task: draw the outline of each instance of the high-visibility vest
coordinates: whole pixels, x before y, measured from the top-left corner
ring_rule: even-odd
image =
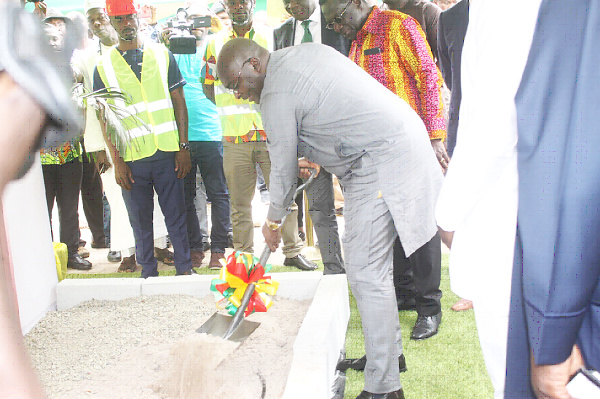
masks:
[[[219,112],[224,136],[239,136],[247,134],[250,130],[264,130],[261,115],[256,104],[247,100],[238,99],[219,82],[215,82],[215,103]],[[210,50],[215,56],[219,54],[225,43],[235,37],[235,32],[231,30],[229,31],[224,30],[217,34],[209,45],[211,48]],[[259,33],[254,28],[244,36],[254,41],[266,49],[271,50],[271,43],[269,40],[273,35]]]
[[[131,139],[125,150],[125,154],[120,153],[125,161],[133,161],[149,157],[159,149],[166,152],[179,151],[179,136],[168,84],[168,77],[169,57],[167,49],[163,45],[146,42],[144,46],[141,77],[141,83],[116,47],[107,53],[103,55],[97,67],[101,78],[107,88],[112,87],[117,88],[131,96],[132,104],[127,106],[123,100],[109,100],[134,114],[148,125],[150,131],[138,125],[132,116],[125,118],[122,123],[127,133],[127,137]]]

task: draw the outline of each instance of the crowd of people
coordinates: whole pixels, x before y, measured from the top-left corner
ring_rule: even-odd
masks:
[[[261,173],[270,195],[268,215],[261,232],[273,252],[283,240],[284,265],[314,271],[317,265],[303,257],[295,188],[310,168],[319,172],[306,194],[326,274],[346,273],[361,316],[366,356],[343,365],[365,371],[365,387],[357,399],[405,398],[399,374],[408,369],[402,348],[398,311],[415,310],[418,314],[410,339],[425,340],[437,334],[442,318],[440,281],[442,241],[450,250],[451,288],[463,298],[457,310],[473,307],[482,351],[496,398],[580,398],[566,386],[577,370],[599,370],[600,282],[596,166],[593,111],[596,101],[599,6],[591,0],[551,1],[547,0],[517,1],[461,0],[451,7],[424,0],[282,0],[290,18],[273,28],[255,20],[255,0],[222,0],[209,9],[203,1],[190,1],[176,18],[190,27],[142,25],[134,0],[84,0],[84,14],[65,15],[39,1],[35,6],[49,43],[58,52],[72,52],[71,72],[86,124],[79,132],[73,123],[67,140],[41,150],[49,215],[56,200],[59,211],[60,240],[68,246],[70,269],[92,269],[81,248],[77,207],[80,192],[95,248],[110,248],[109,260],[120,262],[119,271],[131,271],[140,263],[143,278],[158,276],[157,261],[174,264],[178,275],[192,275],[210,249],[209,268],[220,268],[226,247],[253,253],[252,199]],[[334,181],[338,179],[344,194],[345,231],[340,241],[334,198]],[[197,208],[200,180],[211,205],[210,245],[202,221],[206,205]],[[173,51],[181,36],[195,39],[190,51]],[[167,235],[174,251],[167,250]]]

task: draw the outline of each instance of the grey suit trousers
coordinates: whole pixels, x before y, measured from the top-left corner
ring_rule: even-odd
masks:
[[[332,179],[332,175],[322,168],[317,176],[305,191],[308,200],[309,208],[309,212],[315,229],[324,266],[324,274],[340,274],[345,272],[344,266],[344,262],[342,258],[340,240],[335,212]]]
[[[346,272],[362,321],[367,361],[365,372],[365,390],[372,393],[386,393],[401,389],[398,358],[402,352],[401,334],[393,281],[393,243],[397,235],[389,208],[379,193],[377,174],[369,159],[365,155],[362,159],[362,167],[353,170],[342,179],[345,201],[344,215],[346,226],[343,239],[346,264]]]

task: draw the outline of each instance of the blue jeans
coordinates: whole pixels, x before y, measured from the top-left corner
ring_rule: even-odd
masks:
[[[158,154],[152,161],[146,159],[127,163],[131,170],[134,180],[131,191],[122,190],[123,197],[134,234],[136,249],[136,261],[143,266],[142,277],[146,278],[158,275],[157,260],[154,255],[154,237],[153,226],[154,192],[156,192],[161,209],[164,215],[167,229],[174,251],[175,265],[177,274],[184,274],[192,268],[189,245],[186,227],[186,218],[182,179],[177,178],[177,172],[175,172],[175,152]]]
[[[191,251],[201,251],[203,247],[199,223],[194,203],[196,192],[196,180],[195,171],[199,168],[206,191],[207,197],[211,204],[211,252],[217,252],[224,253],[227,246],[228,238],[227,234],[231,227],[229,197],[223,167],[223,144],[218,141],[190,141],[192,170],[185,178],[185,197],[188,234]]]

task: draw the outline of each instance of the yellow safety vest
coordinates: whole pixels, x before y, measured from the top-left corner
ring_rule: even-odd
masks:
[[[237,99],[219,81],[215,83],[215,102],[219,112],[224,136],[241,136],[246,134],[252,130],[264,130],[261,115],[254,102],[241,99]],[[225,30],[214,36],[214,39],[209,43],[207,51],[213,54],[216,59],[225,43],[236,37],[235,31],[231,30],[227,31]],[[271,50],[271,44],[268,40],[272,35],[258,33],[254,28],[244,36],[254,41],[266,49]]]
[[[132,104],[127,106],[122,100],[108,100],[122,107],[125,107],[148,125],[151,131],[141,127],[137,127],[133,117],[124,118],[123,124],[131,141],[122,156],[125,161],[133,161],[149,157],[159,149],[166,152],[179,151],[179,136],[168,84],[168,76],[169,58],[167,48],[161,44],[149,43],[144,43],[141,78],[141,83],[116,47],[107,53],[103,55],[97,67],[101,78],[107,88],[114,87],[130,95],[132,99]]]

